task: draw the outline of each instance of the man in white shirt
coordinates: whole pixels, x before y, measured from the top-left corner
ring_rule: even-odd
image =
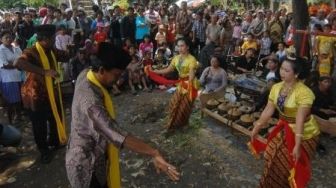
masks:
[[[149,5],[149,9],[145,12],[145,17],[146,21],[150,26],[150,34],[152,39],[154,39],[156,34],[158,31],[158,25],[160,24],[161,20],[160,16],[158,12],[154,10],[154,6],[152,3]]]

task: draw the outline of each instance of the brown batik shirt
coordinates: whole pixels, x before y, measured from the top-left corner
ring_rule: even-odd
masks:
[[[86,77],[88,71],[86,68],[78,77],[75,88],[75,92],[73,100],[72,108],[71,131],[66,153],[66,165],[67,175],[72,188],[89,188],[93,173],[101,185],[106,184],[107,177],[106,173],[107,149],[107,144],[112,143],[116,148],[121,148],[126,137],[127,133],[118,126],[117,124],[110,116],[104,105],[104,95],[100,89],[89,81]]]
[[[23,84],[21,90],[22,99],[24,107],[31,110],[35,111],[39,109],[44,108],[49,105],[49,100],[44,75],[42,75],[30,72],[27,72],[27,76],[26,80]],[[22,61],[25,63],[30,63],[35,66],[43,68],[42,63],[37,50],[35,46],[31,47],[33,48],[28,48],[24,50],[22,54],[17,61]],[[57,61],[61,62],[65,62],[69,60],[69,54],[65,51],[55,49],[53,51],[56,57]],[[52,61],[51,51],[46,52],[47,57],[49,61],[51,69],[56,70]],[[53,92],[57,95],[56,91]]]

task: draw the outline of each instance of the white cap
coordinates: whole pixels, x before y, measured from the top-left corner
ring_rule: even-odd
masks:
[[[65,13],[72,12],[74,11],[70,8],[66,8],[68,9],[65,9]]]
[[[113,10],[115,8],[112,6],[108,6],[107,8],[108,12],[109,10]]]

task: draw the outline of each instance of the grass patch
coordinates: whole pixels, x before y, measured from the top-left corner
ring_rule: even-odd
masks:
[[[170,146],[176,149],[178,148],[181,149],[186,147],[184,146],[189,146],[192,141],[196,139],[199,135],[199,131],[203,126],[201,116],[199,111],[192,113],[189,120],[189,125],[182,128],[174,131],[172,132],[167,132],[165,136],[166,138],[166,143]]]

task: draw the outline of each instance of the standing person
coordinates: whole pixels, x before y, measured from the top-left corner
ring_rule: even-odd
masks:
[[[20,47],[21,49],[25,49],[27,45],[27,41],[33,36],[35,32],[34,29],[34,24],[32,20],[31,14],[27,13],[25,13],[24,16],[24,20],[21,26],[20,24],[17,33],[19,37],[19,41]]]
[[[164,25],[160,25],[159,28],[159,30],[155,37],[155,42],[156,40],[157,47],[159,47],[164,43],[166,43],[166,33]]]
[[[255,38],[259,39],[261,38],[264,31],[266,31],[266,27],[264,23],[264,14],[263,10],[259,10],[257,13],[257,17],[251,22],[251,24],[249,28],[250,32]]]
[[[128,9],[128,15],[123,18],[121,24],[121,36],[123,41],[127,39],[128,37],[131,41],[133,45],[135,43],[135,40],[136,24],[135,19],[134,8],[130,7]]]
[[[269,27],[270,37],[272,41],[271,51],[276,51],[276,49],[279,43],[283,41],[284,29],[282,24],[280,20],[280,12],[278,11],[274,13],[274,17],[273,20],[269,23]]]
[[[12,22],[11,18],[11,14],[9,12],[5,12],[3,17],[4,19],[0,24],[0,32],[7,30],[12,31],[10,32],[14,32],[14,22]]]
[[[235,24],[233,28],[232,41],[232,45],[236,46],[240,44],[242,37],[242,29],[241,22],[242,22],[241,18],[236,18],[235,20]]]
[[[58,50],[62,50],[64,51],[68,50],[69,46],[73,43],[72,38],[71,36],[67,34],[66,29],[64,25],[61,25],[57,30],[57,33],[55,41],[55,46]],[[70,67],[68,62],[59,62],[59,64],[62,68],[61,67],[60,77],[60,81],[68,81],[70,78]],[[57,26],[55,27],[57,28]]]
[[[102,11],[98,9],[96,13],[97,16],[96,19],[93,20],[91,26],[91,32],[95,32],[97,29],[97,27],[98,23],[102,23],[103,25],[105,24],[104,15]]]
[[[7,104],[7,113],[10,125],[13,123],[13,118],[18,117],[18,111],[19,105],[21,101],[20,89],[20,85],[22,80],[20,71],[15,68],[13,64],[16,59],[20,56],[22,52],[20,48],[14,47],[13,48],[12,44],[14,37],[11,31],[7,30],[8,31],[2,31],[0,35],[2,44],[0,46],[0,65],[1,69],[0,70],[1,88],[1,92]]]
[[[181,4],[181,9],[177,14],[176,18],[176,22],[177,34],[179,34],[184,37],[189,38],[189,34],[190,34],[192,27],[192,21],[191,17],[188,13],[187,1],[183,1]]]
[[[115,6],[113,12],[113,13],[111,17],[110,32],[109,36],[111,40],[114,45],[120,48],[122,47],[121,32],[121,28],[120,30],[122,17],[120,12],[120,8],[119,6]]]
[[[170,49],[173,49],[174,47],[175,40],[176,36],[176,30],[175,17],[170,15],[169,20],[167,31],[167,42]]]
[[[43,12],[43,14],[44,14],[42,19],[41,24],[52,24],[54,19],[54,13],[55,7],[54,7],[50,5],[48,5],[46,11],[45,10],[45,9],[42,11],[41,9],[41,13]]]
[[[260,48],[260,54],[259,52],[260,57],[259,57],[260,59],[265,57],[271,54],[271,46],[272,42],[269,36],[269,32],[267,31],[266,30],[263,34],[263,37],[259,40]]]
[[[63,16],[61,10],[59,9],[55,9],[54,14],[54,19],[52,24],[56,26],[56,30],[58,30],[61,25],[64,25],[66,28],[66,23],[62,16]]]
[[[110,95],[108,93],[107,88],[111,87],[126,67],[129,61],[129,57],[120,49],[114,48],[107,43],[100,43],[97,56],[98,58],[92,58],[92,69],[83,71],[79,76],[77,80],[72,108],[72,121],[70,140],[67,147],[66,156],[66,166],[68,178],[72,187],[77,188],[102,187],[120,187],[119,157],[118,156],[119,149],[124,147],[141,154],[149,155],[153,157],[153,162],[157,172],[163,171],[174,181],[179,180],[179,174],[175,167],[165,161],[159,151],[146,144],[141,140],[133,136],[122,129],[115,120],[115,113]]]
[[[145,12],[144,8],[141,7],[139,10],[139,14],[136,18],[136,39],[137,45],[140,45],[141,41],[142,42],[145,35],[149,35],[150,33],[150,29],[147,22],[146,23]]]
[[[197,96],[197,91],[199,88],[199,82],[195,76],[198,66],[197,59],[189,53],[190,45],[187,41],[187,39],[181,38],[177,40],[177,46],[179,50],[179,55],[174,56],[170,64],[167,68],[159,70],[148,71],[149,77],[155,81],[159,82],[161,81],[159,78],[158,80],[154,78],[152,73],[157,74],[167,74],[177,70],[179,77],[177,90],[171,100],[169,108],[169,118],[167,126],[168,129],[172,129],[177,128],[184,126],[188,124],[190,114],[191,114],[193,103]],[[162,81],[161,85],[162,84],[169,84]],[[169,83],[172,84],[172,82]]]
[[[192,28],[193,36],[192,40],[193,44],[196,48],[197,53],[196,54],[198,55],[200,50],[205,46],[206,36],[206,32],[207,24],[205,20],[203,18],[203,12],[201,11],[199,11],[196,16],[196,19],[193,24]]]
[[[22,47],[20,46],[24,43],[23,42],[20,37],[21,37],[21,35],[25,32],[24,29],[24,21],[22,15],[22,13],[20,12],[15,12],[15,18],[14,16],[15,20],[14,23],[13,32],[16,36],[15,35],[16,39],[20,39],[18,40],[20,47]],[[23,49],[25,48],[20,48]]]
[[[209,25],[207,26],[206,31],[206,44],[210,44],[208,43],[213,42],[217,45],[219,44],[221,31],[221,26],[217,24],[218,18],[218,16],[216,15],[211,15],[211,21]]]
[[[285,59],[282,65],[280,71],[282,82],[274,84],[270,92],[268,102],[260,118],[254,123],[254,127],[251,134],[253,148],[259,152],[265,149],[265,168],[264,173],[260,181],[260,187],[273,187],[277,185],[281,187],[307,187],[311,176],[311,170],[310,166],[312,158],[315,152],[318,141],[318,136],[320,131],[315,119],[311,114],[311,108],[315,97],[312,91],[299,80],[304,78],[303,73],[303,60],[296,59],[294,60]],[[270,134],[267,144],[262,144],[256,141],[255,138],[261,128],[265,126],[275,111],[276,109],[279,113],[279,122]]]
[[[74,19],[73,18],[73,10],[71,8],[67,8],[65,11],[66,15],[65,16],[64,22],[66,23],[66,27],[69,34],[70,35],[73,37],[73,30],[77,29],[76,28],[76,23]]]
[[[85,13],[84,9],[79,9],[78,12],[77,16],[78,16],[79,27],[80,27],[83,33],[82,32],[82,37],[83,41],[84,41],[89,38],[91,32],[90,28],[92,23],[92,19],[86,15],[86,11]]]
[[[34,46],[23,51],[23,53],[14,64],[18,68],[27,72],[27,78],[21,89],[22,100],[24,106],[28,111],[29,117],[32,123],[35,141],[41,154],[41,163],[49,163],[52,159],[52,151],[50,147],[57,149],[59,146],[65,144],[67,140],[65,130],[65,121],[62,103],[62,99],[59,82],[55,82],[58,75],[57,68],[58,70],[57,62],[67,62],[69,56],[66,52],[55,49],[54,50],[56,26],[47,24],[36,27],[37,37],[37,41]]]
[[[160,16],[158,12],[154,10],[154,4],[152,1],[149,6],[149,9],[145,12],[146,22],[148,22],[150,27],[150,37],[152,40],[154,39],[156,34],[158,31],[158,25],[160,24],[161,20]]]

